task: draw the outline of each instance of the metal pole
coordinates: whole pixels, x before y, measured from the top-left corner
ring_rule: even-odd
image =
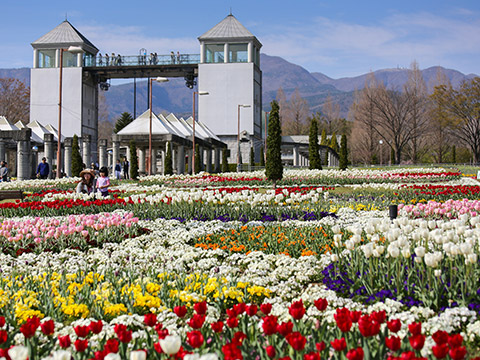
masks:
[[[194,91],[193,94],[193,108],[192,112],[193,122],[193,131],[192,135],[193,139],[192,140],[193,146],[192,159],[191,164],[192,162],[192,175],[195,174],[195,131],[195,94],[198,93]]]
[[[237,114],[238,119],[237,124],[238,122],[237,139],[237,172],[240,172],[240,109],[241,105],[238,105],[238,112],[237,110],[238,116]]]
[[[151,168],[152,146],[152,80],[154,79],[149,79],[149,138],[148,167],[148,175],[151,175]]]
[[[59,72],[60,70],[59,79],[59,92],[58,115],[58,131],[57,154],[57,160],[56,177],[59,178],[61,177],[61,170],[60,166],[61,162],[61,126],[62,118],[61,120],[62,114],[62,90],[63,62],[63,53],[64,49],[60,49],[60,65]]]
[[[134,78],[134,119],[136,119],[136,78]]]

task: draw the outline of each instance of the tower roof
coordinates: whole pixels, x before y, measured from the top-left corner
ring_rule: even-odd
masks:
[[[53,48],[69,46],[79,46],[88,51],[95,54],[98,52],[98,49],[83,35],[71,24],[66,20],[65,20],[55,28],[32,43],[31,42],[32,47],[40,49],[49,48]]]
[[[254,40],[258,41],[254,35],[247,29],[231,14],[223,20],[198,38],[200,41],[205,40],[237,39],[242,40]]]

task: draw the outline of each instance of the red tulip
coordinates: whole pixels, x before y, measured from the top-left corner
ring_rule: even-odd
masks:
[[[234,304],[233,308],[237,315],[237,316],[243,314],[246,310],[246,304],[244,303],[240,303],[235,305]]]
[[[292,332],[286,336],[286,339],[290,346],[297,351],[300,351],[304,349],[307,339],[299,332]]]
[[[337,309],[336,314],[334,314],[334,317],[337,325],[339,329],[343,332],[349,332],[352,326],[352,322],[350,318],[350,311],[346,308]]]
[[[266,315],[269,315],[270,311],[271,313],[272,305],[268,303],[263,303],[265,304],[261,304],[260,307],[261,312]]]
[[[227,326],[231,328],[236,328],[238,326],[239,322],[238,318],[236,317],[228,317],[226,321]]]
[[[98,334],[102,331],[103,327],[103,324],[101,320],[96,321],[98,322],[92,321],[91,322],[89,326],[90,331],[94,334]]]
[[[326,299],[320,298],[314,301],[315,308],[316,307],[319,311],[323,311],[327,308],[328,304],[328,301]]]
[[[174,312],[179,318],[183,318],[186,314],[187,313],[187,309],[186,306],[175,306],[174,308]]]
[[[144,315],[144,321],[145,325],[146,325],[150,327],[154,327],[157,322],[157,315],[152,313],[149,313]]]
[[[267,335],[271,335],[276,333],[277,331],[277,325],[278,325],[277,321],[277,317],[272,315],[273,316],[266,316],[263,318],[262,325],[263,330],[266,336]]]
[[[198,348],[202,346],[204,342],[204,338],[201,332],[196,330],[193,330],[187,333],[187,341],[191,347],[192,346],[194,348]]]
[[[66,336],[58,336],[59,346],[64,349],[65,349],[71,346],[71,340],[69,335],[64,335]]]
[[[191,327],[194,329],[200,329],[203,325],[205,321],[205,315],[194,314],[192,318],[190,319],[188,323],[190,327]]]
[[[293,328],[293,323],[290,321],[286,322],[284,322],[280,324],[278,324],[277,328],[277,332],[281,334],[281,335],[285,337],[292,332]]]
[[[379,323],[374,320],[368,315],[365,315],[360,318],[358,322],[359,328],[360,333],[365,337],[368,337],[377,335],[380,331],[380,323]]]
[[[211,327],[212,329],[215,333],[219,333],[222,332],[224,324],[222,321],[217,321],[219,322],[211,323]]]
[[[421,334],[422,330],[422,324],[420,323],[412,323],[408,325],[408,328],[410,332],[412,335],[416,335]]]
[[[453,360],[463,360],[465,357],[467,353],[466,347],[462,346],[454,348],[453,348],[449,350],[449,354],[452,359]]]
[[[8,334],[7,331],[3,330],[0,330],[0,344],[2,344],[6,342],[8,338]]]
[[[454,348],[459,347],[462,345],[463,341],[463,337],[459,334],[455,334],[448,337],[448,343],[450,347],[450,348]]]
[[[438,359],[442,359],[446,357],[449,351],[449,348],[447,344],[445,343],[441,344],[435,345],[432,347],[432,352],[434,356]]]
[[[411,335],[413,336],[409,337],[409,341],[411,346],[414,350],[420,350],[423,348],[425,341],[425,336],[421,334],[416,334],[418,335]]]
[[[79,338],[86,338],[90,332],[90,330],[89,326],[83,326],[79,325],[79,326],[74,327],[74,330],[76,334]]]
[[[384,323],[386,318],[386,314],[385,310],[381,310],[383,311],[378,311],[372,312],[370,316],[371,316],[372,319],[380,323],[380,324]]]
[[[286,357],[279,358],[278,360],[290,360],[292,359],[288,356],[284,356]]]
[[[385,338],[385,343],[388,348],[394,352],[399,350],[401,346],[401,340],[400,338],[395,336],[393,336]]]
[[[321,343],[316,343],[316,348],[318,352],[322,352],[324,349],[325,351],[326,345],[324,341],[319,342]]]
[[[401,328],[401,321],[398,319],[393,319],[395,320],[388,321],[387,324],[388,329],[392,332],[397,333]]]
[[[88,339],[80,340],[82,339],[77,339],[74,344],[77,352],[84,352],[88,347]]]
[[[198,313],[197,314],[201,315],[205,315],[207,310],[207,305],[206,301],[202,301],[194,304],[194,311]]]
[[[342,350],[346,349],[346,342],[345,338],[342,337],[341,339],[336,339],[332,341],[331,342],[331,346],[335,349],[333,350],[340,351],[344,351]]]
[[[20,330],[25,337],[26,338],[30,338],[34,336],[37,329],[40,325],[40,319],[36,316],[34,316],[30,318],[20,327]]]
[[[0,316],[0,328],[4,326],[5,325],[6,321],[4,316]]]
[[[276,356],[276,351],[274,346],[270,345],[266,347],[266,352],[268,357],[273,358]]]
[[[304,355],[303,359],[306,360],[321,360],[320,354],[316,352],[311,352],[309,353]]]
[[[433,340],[439,345],[446,344],[448,341],[448,334],[446,331],[438,330],[432,336]]]
[[[104,346],[104,351],[106,355],[110,353],[117,353],[119,349],[119,341],[116,339],[112,338],[107,340]]]
[[[414,352],[413,351],[410,351],[402,353],[400,359],[403,360],[415,360],[416,358],[416,356]]]
[[[222,352],[224,356],[224,360],[243,360],[243,356],[241,351],[237,346],[236,344],[230,343],[223,346],[222,347]]]
[[[48,336],[53,334],[55,329],[55,325],[53,320],[49,320],[44,322],[40,325],[42,333]]]
[[[231,341],[232,343],[238,345],[236,346],[241,346],[243,342],[247,337],[248,336],[244,333],[240,331],[237,331],[234,335]]]
[[[295,320],[299,320],[304,316],[305,312],[305,310],[302,299],[299,299],[301,300],[292,303],[292,304],[289,308],[289,313]]]
[[[253,304],[246,307],[246,312],[248,316],[253,316],[257,314],[258,310],[258,306],[254,304]]]
[[[350,314],[350,318],[353,323],[357,323],[359,320],[362,314],[362,312],[360,311],[351,311]]]
[[[352,349],[347,352],[346,356],[348,360],[363,360],[364,356],[364,352],[362,347],[358,347],[357,349]]]

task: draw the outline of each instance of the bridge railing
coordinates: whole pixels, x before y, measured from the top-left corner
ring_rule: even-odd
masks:
[[[193,64],[198,64],[200,61],[200,54],[188,54],[156,55],[131,55],[125,56],[118,54],[113,56],[101,56],[86,58],[84,60],[84,66],[91,67],[127,66],[139,66],[158,65]]]

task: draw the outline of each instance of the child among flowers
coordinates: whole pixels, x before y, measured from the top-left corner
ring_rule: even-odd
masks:
[[[100,192],[103,197],[107,197],[109,195],[108,188],[110,186],[110,182],[108,176],[108,170],[105,166],[100,169],[99,174],[100,172],[100,176],[97,180],[96,185],[97,188]]]

